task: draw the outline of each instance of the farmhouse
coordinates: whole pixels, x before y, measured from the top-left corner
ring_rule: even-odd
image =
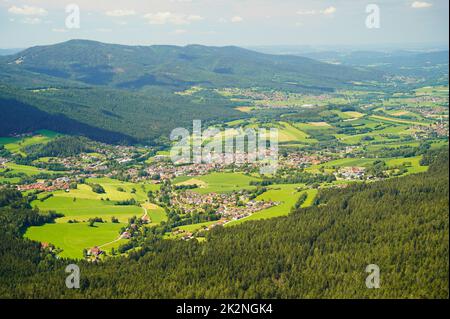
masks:
[[[141,219],[141,221],[145,224],[151,223],[151,220],[148,215],[144,215]]]
[[[96,246],[94,247],[90,249],[89,248],[88,255],[96,257],[104,253],[103,252],[103,251],[98,247]]]
[[[8,161],[8,159],[0,157],[0,166],[1,168],[5,168],[6,167],[5,165]]]
[[[131,234],[128,232],[126,231],[122,233],[121,236],[122,239],[129,239],[131,238]]]
[[[362,179],[364,178],[365,168],[363,167],[343,167],[342,169],[341,167],[336,175],[339,177],[341,177],[348,180]]]

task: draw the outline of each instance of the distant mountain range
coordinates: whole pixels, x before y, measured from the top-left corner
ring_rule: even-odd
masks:
[[[448,64],[449,58],[449,51],[442,51],[421,52],[413,51],[399,51],[387,52],[365,51],[357,51],[345,53],[339,52],[317,52],[305,53],[302,55],[322,61],[332,61],[339,62],[343,64],[357,66],[378,64],[401,65],[405,67],[424,67],[431,63],[436,64]]]
[[[350,86],[353,81],[363,82],[383,79],[382,72],[320,62],[306,57],[264,54],[237,47],[210,47],[197,45],[179,46],[126,46],[83,40],[73,40],[59,44],[33,47],[11,55],[0,57],[0,109],[6,110],[2,114],[10,114],[15,109],[15,122],[3,116],[8,125],[3,125],[0,134],[43,128],[60,130],[65,127],[68,133],[84,134],[99,139],[116,142],[120,140],[148,142],[168,133],[172,128],[190,123],[192,119],[197,118],[212,122],[236,118],[245,115],[233,109],[236,104],[211,91],[191,96],[182,96],[174,93],[195,86],[210,88],[239,87],[256,87],[287,90],[295,92],[329,92]],[[17,114],[22,114],[24,120],[17,122]],[[29,118],[29,114],[35,114],[35,119]]]
[[[282,47],[255,47],[254,49],[260,52],[272,54],[286,54],[311,58],[321,62],[354,67],[369,67],[385,74],[406,75],[433,78],[448,76],[449,52],[442,44],[435,49],[385,50],[364,50],[348,49],[334,50],[314,49],[310,47],[294,47],[290,46]],[[430,64],[434,67],[429,68]]]
[[[33,47],[2,59],[2,64],[16,70],[82,82],[89,85],[105,85],[119,88],[138,89],[148,86],[188,87],[194,85],[204,85],[213,87],[234,86],[251,86],[280,87],[292,89],[331,89],[345,85],[348,81],[361,80],[373,80],[374,74],[366,71],[326,64],[305,57],[268,55],[236,47],[211,47],[196,45],[189,45],[184,47],[170,46],[128,46],[109,44],[83,40],[73,40],[61,44]]]

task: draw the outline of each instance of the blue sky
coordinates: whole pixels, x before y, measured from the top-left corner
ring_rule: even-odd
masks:
[[[372,45],[424,43],[429,44],[448,44],[449,0],[330,0],[124,0],[26,0],[22,1],[0,0],[0,48],[22,48],[35,45],[56,43],[72,39],[89,39],[112,43],[148,45],[153,44],[173,44],[182,45],[189,44],[254,46],[259,45]],[[80,29],[68,29],[65,25],[67,14],[65,10],[66,4],[76,3],[80,9]],[[371,3],[377,4],[380,9],[380,29],[370,29],[365,26],[366,14],[366,6]]]

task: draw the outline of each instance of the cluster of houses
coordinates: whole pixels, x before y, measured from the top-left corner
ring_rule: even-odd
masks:
[[[341,167],[343,168],[339,168],[338,172],[334,175],[338,178],[349,180],[359,180],[364,179],[365,173],[365,168],[363,167]]]
[[[219,194],[215,193],[201,194],[190,191],[183,191],[185,192],[180,192],[173,196],[171,200],[171,205],[175,207],[179,207],[187,213],[198,211],[203,205],[211,205],[214,207],[216,214],[228,219],[232,219],[235,220],[244,218],[258,211],[266,209],[279,204],[271,201],[261,201],[249,200],[245,194]]]
[[[256,212],[278,205],[280,203],[269,201],[256,201],[252,200],[247,202],[244,206],[222,205],[218,208],[217,213],[224,217],[230,218],[234,220],[238,220],[247,217]]]
[[[181,229],[177,229],[173,231],[172,234],[176,236],[181,235],[181,240],[185,240],[186,241],[191,239],[194,238],[194,234],[191,232]],[[218,226],[222,226],[230,222],[228,219],[223,218],[219,220],[208,226],[204,226],[201,230],[206,231],[208,231]]]
[[[156,163],[147,168],[146,170],[149,176],[153,176],[158,175],[161,180],[170,179],[180,176],[194,176],[205,175],[217,168],[215,164],[196,164],[186,165],[180,166],[170,165],[166,163]]]
[[[281,164],[283,164],[286,166],[294,168],[301,167],[303,167],[311,165],[318,165],[331,160],[331,157],[327,156],[319,155],[307,155],[299,153],[290,153],[287,157],[281,161]]]
[[[258,167],[262,164],[264,159],[272,158],[276,154],[274,148],[268,148],[261,151],[256,150],[256,151],[250,153],[237,151],[231,154],[218,153],[214,154],[209,158],[205,157],[202,163],[196,163],[181,165],[168,161],[166,156],[160,157],[158,158],[165,158],[165,160],[156,161],[145,169],[149,177],[158,176],[160,180],[171,179],[180,176],[198,176],[205,175],[213,171],[219,171],[228,168],[232,165],[238,168],[249,165],[254,168]]]
[[[413,126],[412,128],[414,132],[412,136],[416,139],[422,139],[426,138],[430,136],[430,134],[435,134],[438,136],[443,136],[441,137],[449,136],[449,126],[447,122],[438,122],[433,124],[429,126]]]
[[[131,146],[111,146],[106,144],[103,144],[95,149],[95,153],[83,153],[78,156],[61,158],[53,157],[48,159],[49,164],[50,163],[60,164],[68,170],[94,172],[107,170],[108,168],[107,161],[113,160],[121,164],[125,164],[130,162],[134,159],[132,158],[136,153],[136,149]]]
[[[7,160],[9,159],[0,157],[0,168],[6,168],[6,163],[9,161]]]
[[[59,190],[62,190],[69,191],[70,187],[70,179],[67,177],[61,177],[54,180],[48,181],[44,181],[26,185],[18,185],[17,188],[20,191],[24,191],[37,190],[41,191],[48,192]]]
[[[98,246],[95,246],[91,248],[87,251],[87,256],[93,258],[93,260],[97,260],[103,253],[104,255],[104,251],[99,248]]]
[[[288,93],[286,93],[278,91],[259,91],[248,89],[226,88],[220,90],[222,91],[222,92],[227,94],[244,96],[245,97],[254,100],[259,100],[282,101],[286,101],[288,97]]]
[[[59,164],[63,166],[69,170],[81,170],[91,172],[104,170],[108,168],[105,163],[97,158],[89,156],[88,154],[82,154],[78,157],[67,157],[61,158],[53,157],[48,159],[48,163]]]

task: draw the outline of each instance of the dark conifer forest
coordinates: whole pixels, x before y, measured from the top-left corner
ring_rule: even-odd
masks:
[[[51,253],[41,250],[39,244],[25,239],[21,236],[27,227],[51,221],[55,216],[40,214],[27,205],[28,199],[16,191],[5,189],[0,192],[0,296],[7,298],[449,298],[448,278],[449,274],[448,149],[425,157],[431,164],[429,172],[377,182],[354,185],[344,190],[323,190],[318,196],[313,207],[296,210],[286,217],[244,223],[238,227],[218,227],[208,233],[206,242],[162,240],[158,235],[148,237],[141,247],[125,257],[111,258],[99,264],[55,258]],[[65,287],[65,266],[76,262],[81,268],[81,288],[70,290]],[[367,289],[365,283],[366,276],[365,267],[371,263],[380,266],[381,281],[379,289]]]

